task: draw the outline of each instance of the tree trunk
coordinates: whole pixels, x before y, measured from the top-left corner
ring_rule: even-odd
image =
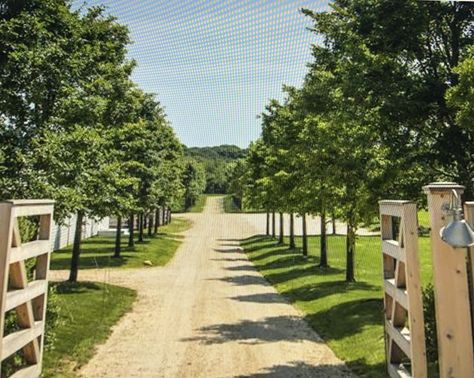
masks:
[[[327,250],[327,243],[326,222],[326,214],[324,210],[321,213],[321,225],[320,246],[320,262],[319,266],[324,267],[328,267]]]
[[[306,222],[306,214],[303,213],[302,216],[302,250],[303,256],[307,257],[308,255],[308,244]]]
[[[134,214],[131,214],[129,218],[129,232],[128,247],[132,247],[132,249],[135,245],[134,234],[135,224],[135,219]]]
[[[70,273],[68,281],[71,282],[77,282],[78,270],[79,264],[80,252],[82,233],[82,226],[84,215],[83,211],[78,211],[77,216],[76,223],[76,227],[74,237],[72,253],[70,269]]]
[[[144,228],[144,215],[145,214],[141,213],[139,215],[139,229],[138,242],[143,242],[144,240],[143,234]]]
[[[155,215],[154,230],[154,231],[155,236],[158,232],[159,225],[160,221],[160,216],[159,209],[158,207],[155,211]]]
[[[165,206],[162,206],[162,225],[165,225],[166,224],[166,220],[165,216],[166,218],[165,210],[166,210]]]
[[[272,238],[275,238],[276,234],[276,222],[275,211],[273,211],[272,214]]]
[[[152,236],[153,228],[153,215],[152,211],[149,215],[148,224],[148,237],[150,237]]]
[[[171,223],[171,208],[168,208],[168,223]]]
[[[269,236],[270,234],[270,214],[267,210],[266,215],[266,236]]]
[[[290,232],[289,247],[290,249],[294,249],[296,248],[294,230],[294,214],[292,213],[290,213]]]
[[[355,282],[354,266],[355,244],[355,228],[353,220],[349,218],[347,226],[346,247],[346,282]]]
[[[283,221],[284,221],[283,217],[283,213],[281,211],[279,214],[280,218],[279,231],[279,235],[278,244],[284,244],[284,228]]]
[[[122,218],[123,217],[119,216],[117,218],[117,225],[115,242],[115,246],[113,258],[120,258],[121,250],[121,240],[122,222]]]
[[[332,234],[335,235],[336,235],[336,221],[334,213],[332,213]]]
[[[143,228],[144,232],[146,230],[147,226],[147,216],[145,212],[142,216]]]

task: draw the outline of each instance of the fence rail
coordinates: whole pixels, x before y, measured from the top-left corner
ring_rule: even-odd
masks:
[[[380,201],[380,209],[383,267],[384,291],[385,333],[387,366],[390,377],[418,377],[423,378],[427,376],[424,324],[417,234],[417,211],[416,204],[405,201]],[[399,225],[397,234],[395,224]]]
[[[2,287],[0,294],[1,310],[0,331],[3,336],[0,345],[0,355],[2,361],[21,350],[26,363],[25,367],[14,373],[11,377],[38,377],[41,373],[48,284],[47,278],[48,274],[50,254],[52,250],[53,201],[47,200],[14,200],[0,203],[0,280]],[[18,221],[18,217],[39,216],[38,240],[22,244]],[[7,312],[15,310],[18,330],[5,336],[5,316]],[[25,260],[35,257],[36,261],[33,278],[29,283],[25,264]]]

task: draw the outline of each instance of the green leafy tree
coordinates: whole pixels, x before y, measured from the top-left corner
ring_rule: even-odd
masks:
[[[407,0],[395,3],[388,0],[336,0],[331,4],[332,12],[304,12],[314,19],[314,32],[323,37],[323,45],[314,46],[315,66],[322,67],[341,78],[344,84],[339,86],[341,98],[352,99],[352,105],[357,107],[360,114],[367,110],[373,115],[370,124],[380,136],[380,141],[387,148],[392,160],[398,163],[393,173],[417,171],[417,174],[404,174],[404,179],[396,180],[392,193],[418,199],[420,185],[434,179],[457,181],[467,186],[468,193],[472,191],[472,166],[470,162],[470,143],[456,119],[454,110],[448,107],[445,100],[446,92],[459,81],[455,69],[473,44],[474,5],[466,2],[422,2]]]
[[[196,202],[196,201],[203,192],[206,185],[206,181],[204,168],[201,164],[196,161],[191,159],[187,159],[184,164],[183,176],[182,180],[184,189],[184,208],[187,209],[191,208]]]
[[[242,209],[244,193],[246,166],[244,159],[239,159],[234,162],[230,163],[227,167],[227,180],[229,184],[228,192],[231,193],[234,202],[241,211]]]

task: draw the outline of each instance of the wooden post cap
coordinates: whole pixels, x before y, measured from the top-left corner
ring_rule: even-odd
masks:
[[[461,195],[464,191],[465,187],[454,182],[435,182],[427,185],[423,187],[424,193],[427,194],[434,192],[448,192],[454,189],[455,190]]]

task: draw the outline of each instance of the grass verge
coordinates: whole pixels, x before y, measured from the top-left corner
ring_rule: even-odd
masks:
[[[102,268],[111,267],[132,268],[143,267],[144,260],[149,260],[155,266],[164,266],[173,256],[181,242],[179,240],[183,236],[176,234],[191,228],[191,221],[181,218],[174,217],[169,225],[160,227],[158,235],[145,239],[142,243],[136,242],[135,247],[128,247],[128,236],[122,236],[122,252],[120,258],[113,258],[115,240],[115,236],[100,237],[98,236],[83,240],[82,245],[80,261],[80,269]],[[55,270],[69,269],[72,250],[72,246],[69,246],[54,252],[51,257],[51,262],[50,269]]]
[[[63,283],[53,283],[57,293],[57,301],[60,308],[60,321],[55,330],[56,336],[53,349],[44,352],[43,377],[76,377],[75,370],[86,363],[93,356],[95,345],[104,342],[110,334],[111,327],[127,312],[131,309],[137,293],[130,289],[104,284],[88,282],[82,282],[77,284]]]
[[[286,245],[277,246],[273,238],[258,236],[243,240],[241,244],[255,266],[276,289],[305,314],[306,320],[324,339],[339,358],[343,359],[354,372],[364,377],[386,377],[383,329],[382,271],[380,238],[376,236],[359,236],[356,244],[355,267],[357,283],[345,283],[345,237],[340,235],[328,236],[328,256],[330,268],[319,268],[319,236],[309,237],[310,256],[306,259],[301,254],[301,238],[297,238],[297,249],[290,251]],[[431,256],[429,248],[429,238],[422,236],[419,240],[423,284],[431,282]]]

